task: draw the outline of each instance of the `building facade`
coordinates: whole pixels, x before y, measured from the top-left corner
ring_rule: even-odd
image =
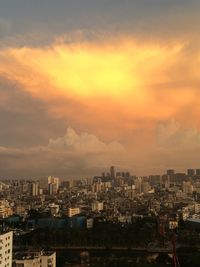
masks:
[[[18,253],[15,255],[15,259],[13,261],[13,266],[16,267],[56,267],[56,252],[46,252],[43,251],[39,252],[32,252],[22,253]]]
[[[0,266],[5,267],[12,267],[12,252],[13,236],[13,232],[11,231],[9,232],[8,232],[0,234]]]

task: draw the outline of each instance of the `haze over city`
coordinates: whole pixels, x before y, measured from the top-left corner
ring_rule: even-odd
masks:
[[[59,1],[47,0],[36,1],[28,0],[0,0],[0,168],[2,177],[41,177],[46,175],[73,176],[91,176],[102,172],[109,166],[113,165],[120,169],[129,170],[138,175],[161,173],[165,170],[171,168],[182,171],[188,168],[199,168],[200,137],[199,116],[200,99],[199,86],[200,82],[199,15],[200,2],[196,0],[150,0],[131,1],[105,0],[97,1],[89,0]]]

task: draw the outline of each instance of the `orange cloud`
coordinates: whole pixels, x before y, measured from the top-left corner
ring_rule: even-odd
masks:
[[[74,97],[125,97],[129,94],[133,95],[139,99],[145,99],[144,85],[152,83],[152,79],[156,78],[157,83],[165,82],[167,78],[164,70],[170,66],[170,61],[180,49],[180,45],[176,45],[172,47],[164,48],[154,45],[142,45],[130,40],[118,40],[119,43],[110,44],[104,43],[100,45],[86,42],[75,44],[55,44],[49,47],[37,48],[9,48],[1,51],[0,55],[1,59],[0,72],[12,79],[15,79],[24,85],[26,89],[39,96],[45,98],[55,94],[60,94]],[[45,95],[45,85],[48,86],[49,94]],[[156,72],[158,77],[152,77]]]
[[[196,101],[196,91],[190,86],[190,82],[193,77],[193,71],[194,67],[192,64],[189,76],[182,74],[178,72],[183,54],[184,44],[178,42],[167,46],[150,43],[142,44],[128,38],[121,38],[121,39],[99,43],[83,41],[69,44],[63,42],[55,43],[47,47],[34,48],[30,47],[16,48],[8,48],[0,51],[0,74],[22,85],[23,89],[32,94],[33,96],[49,102],[49,110],[57,116],[65,116],[70,113],[78,123],[90,124],[98,129],[98,125],[109,125],[110,129],[110,135],[115,135],[113,128],[120,124],[123,128],[132,129],[140,121],[146,119],[154,119],[158,120],[167,119],[177,116],[178,112],[186,106]],[[69,107],[66,103],[70,98],[85,109],[80,112]],[[183,75],[185,75],[184,81],[188,79],[187,83],[179,83]],[[177,94],[177,90],[181,85],[181,93]],[[194,70],[194,77],[197,78]]]

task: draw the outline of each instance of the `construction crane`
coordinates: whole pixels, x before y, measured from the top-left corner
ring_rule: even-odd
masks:
[[[171,239],[172,249],[172,266],[175,267],[180,267],[180,265],[177,254],[176,247],[176,235],[174,231],[174,229],[172,229],[172,237],[167,240]],[[161,217],[159,217],[158,220],[158,228],[160,239],[160,245],[164,247],[164,245],[166,237],[165,224],[165,220]]]
[[[173,233],[171,240],[173,251],[172,250],[173,267],[180,267],[180,264],[177,256],[176,249],[176,236],[174,232]]]

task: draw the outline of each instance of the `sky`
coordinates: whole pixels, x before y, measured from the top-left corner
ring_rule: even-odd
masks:
[[[200,44],[199,29],[200,19],[199,14],[200,4],[199,0],[100,0],[56,0],[0,0],[0,169],[0,178],[17,178],[21,177],[34,178],[56,175],[63,177],[89,177],[107,170],[113,165],[120,170],[128,170],[137,175],[144,175],[162,173],[167,169],[173,168],[178,171],[184,171],[188,168],[200,168],[200,73]]]

